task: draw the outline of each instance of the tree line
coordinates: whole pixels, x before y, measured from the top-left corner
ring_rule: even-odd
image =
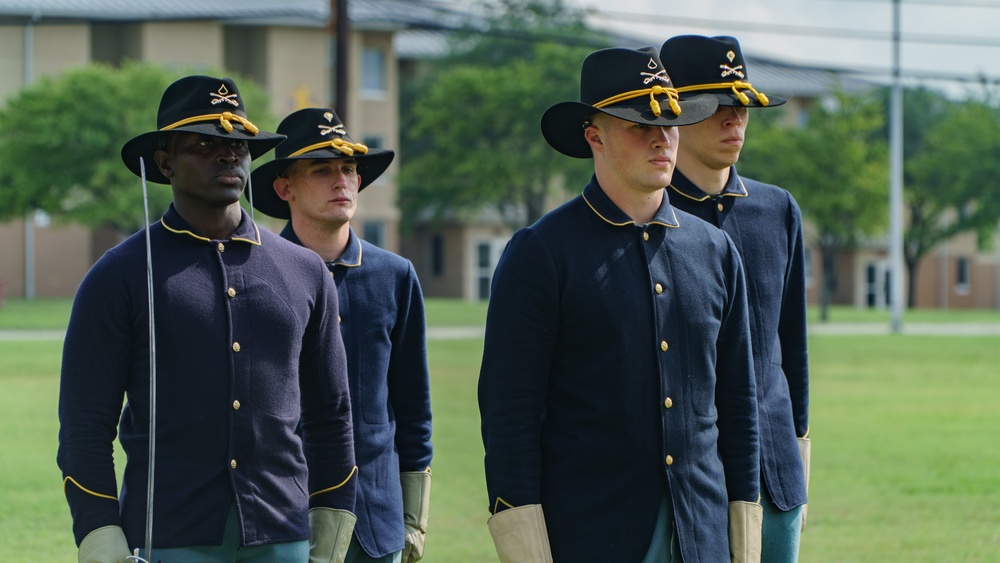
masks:
[[[407,229],[415,219],[439,221],[446,217],[474,218],[486,209],[495,212],[514,228],[532,223],[553,205],[582,190],[592,167],[554,152],[541,137],[538,120],[545,109],[556,102],[579,99],[579,68],[588,52],[623,41],[587,27],[582,13],[569,9],[560,0],[506,0],[495,4],[478,24],[453,33],[450,54],[424,64],[416,74],[408,76],[400,102],[401,134],[398,204]],[[127,63],[119,67],[97,64],[40,79],[7,100],[0,115],[0,221],[41,209],[57,220],[132,233],[143,226],[142,194],[136,179],[122,165],[119,153],[122,142],[153,127],[159,98],[166,86],[183,73],[144,63]],[[789,116],[784,108],[754,112],[738,169],[741,174],[786,188],[797,198],[821,255],[824,312],[836,283],[837,256],[885,234],[888,214],[888,90],[876,87],[860,93],[835,92],[810,104],[805,115]],[[904,253],[908,276],[908,303],[913,306],[918,264],[935,246],[961,233],[974,233],[985,249],[994,236],[1000,215],[1000,104],[986,89],[957,101],[928,86],[904,91],[904,199],[906,210]],[[238,78],[242,94],[254,112],[253,121],[271,131],[277,121],[267,113],[266,93],[247,78]],[[160,215],[171,199],[166,187],[150,189],[151,214]]]

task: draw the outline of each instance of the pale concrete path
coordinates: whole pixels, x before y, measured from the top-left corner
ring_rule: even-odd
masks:
[[[1000,323],[974,323],[952,324],[930,323],[904,323],[901,331],[903,335],[964,336],[1000,336]],[[891,330],[889,324],[869,323],[814,323],[809,326],[809,335],[814,336],[874,335],[889,334]],[[430,327],[427,331],[428,340],[436,340],[483,339],[485,327],[475,326],[454,326],[452,327]],[[49,340],[63,340],[65,331],[59,330],[15,330],[5,329],[0,331],[0,341]]]

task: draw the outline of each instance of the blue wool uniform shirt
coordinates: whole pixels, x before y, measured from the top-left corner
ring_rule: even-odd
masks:
[[[346,350],[354,422],[355,448],[359,474],[354,535],[368,556],[377,558],[404,549],[402,494],[399,475],[401,471],[423,471],[430,468],[432,456],[431,431],[431,410],[423,298],[415,271],[409,261],[358,238],[352,228],[345,252],[328,266],[337,285],[341,331]],[[290,222],[280,235],[301,245]]]
[[[494,274],[479,385],[479,394],[490,510],[541,503],[554,559],[558,562],[641,561],[650,544],[661,500],[670,493],[679,545],[686,563],[729,561],[728,501],[757,502],[759,493],[759,452],[755,392],[742,265],[726,233],[671,207],[667,197],[648,225],[637,225],[611,202],[594,179],[582,194],[512,236]]]
[[[781,188],[740,177],[732,166],[728,182],[719,195],[709,196],[676,170],[668,193],[673,206],[697,216],[729,234],[741,255],[746,275],[755,373],[757,380],[763,483],[777,508],[786,511],[806,503],[806,486],[796,438],[805,436],[808,430],[808,370],[804,249],[801,213],[793,197]]]
[[[153,259],[157,397],[153,545],[160,548],[220,544],[229,507],[235,502],[244,546],[304,540],[309,537],[307,512],[310,505],[354,510],[356,478],[345,352],[337,326],[337,293],[320,257],[256,226],[246,214],[229,240],[210,240],[196,235],[171,206],[159,222],[149,226]],[[131,547],[145,544],[149,415],[149,343],[145,232],[139,232],[109,251],[91,269],[77,291],[64,346],[59,404],[60,424],[58,458],[78,544],[92,529],[121,524]],[[118,499],[112,449],[117,429],[127,459]]]

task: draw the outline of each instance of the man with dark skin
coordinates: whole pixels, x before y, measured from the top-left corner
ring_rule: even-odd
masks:
[[[216,563],[257,562],[343,561],[352,529],[346,517],[354,508],[356,473],[344,347],[337,326],[337,291],[320,258],[256,225],[238,203],[249,177],[250,162],[282,140],[282,135],[260,132],[248,118],[233,80],[189,75],[168,87],[161,100],[156,130],[130,139],[122,149],[123,160],[131,172],[172,188],[173,202],[161,219],[107,252],[89,271],[76,295],[64,345],[59,404],[60,427],[58,456],[81,563],[122,563],[136,551],[147,561]],[[116,434],[127,457],[119,496],[112,450]],[[153,482],[152,544],[145,545],[149,474]]]

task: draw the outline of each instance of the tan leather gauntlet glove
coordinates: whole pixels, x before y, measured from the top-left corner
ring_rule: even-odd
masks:
[[[760,563],[761,559],[762,542],[761,538],[763,514],[763,509],[760,504],[742,501],[729,502],[729,538],[732,563]]]
[[[549,563],[553,561],[541,504],[533,504],[508,509],[497,513],[489,518],[488,525],[492,537],[501,563]]]

